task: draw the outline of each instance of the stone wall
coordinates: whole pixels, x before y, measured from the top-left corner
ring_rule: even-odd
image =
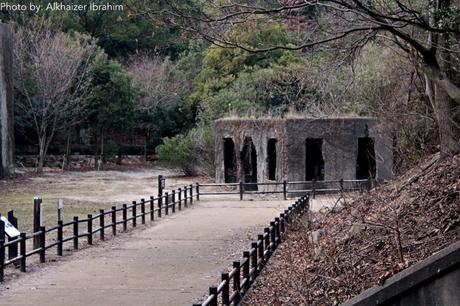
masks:
[[[5,177],[11,175],[14,171],[14,145],[13,98],[13,74],[12,70],[13,60],[12,49],[13,43],[12,30],[8,25],[0,24],[0,177]]]
[[[291,181],[306,181],[306,140],[309,138],[322,139],[322,154],[324,162],[324,180],[355,179],[358,154],[358,138],[369,137],[373,139],[376,157],[376,179],[381,181],[391,177],[393,162],[392,138],[388,131],[382,130],[376,119],[372,118],[339,118],[317,119],[306,118],[296,119],[228,119],[217,120],[214,125],[215,142],[216,182],[225,182],[224,156],[223,143],[225,138],[230,138],[234,141],[235,147],[237,174],[237,181],[242,180],[241,153],[245,137],[251,137],[257,152],[257,182],[268,182],[267,144],[269,139],[273,138],[277,140],[276,181],[286,180]]]

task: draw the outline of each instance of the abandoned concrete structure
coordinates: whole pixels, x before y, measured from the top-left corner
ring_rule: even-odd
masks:
[[[274,119],[232,119],[226,118],[218,120],[214,123],[215,142],[216,182],[221,183],[242,182],[293,181],[316,181],[348,179],[364,179],[371,178],[381,181],[391,177],[393,162],[392,137],[388,131],[380,130],[377,118],[338,118],[316,119],[312,118]]]
[[[12,31],[10,27],[4,24],[0,24],[0,178],[12,174],[14,169],[14,140],[13,105],[13,80],[12,65],[13,61],[12,50]]]

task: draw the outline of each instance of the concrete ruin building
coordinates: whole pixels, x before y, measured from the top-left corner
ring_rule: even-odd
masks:
[[[377,119],[360,117],[359,118],[331,118],[321,119],[307,118],[277,119],[270,118],[264,119],[234,119],[226,118],[217,120],[214,125],[215,142],[216,183],[244,182],[297,181],[318,181],[366,179],[370,178],[382,181],[391,177],[393,162],[392,138],[390,132],[381,129]]]
[[[12,53],[13,37],[11,28],[4,24],[0,24],[0,178],[8,176],[12,174],[14,170],[14,134],[13,111],[13,76],[12,69],[13,57]]]

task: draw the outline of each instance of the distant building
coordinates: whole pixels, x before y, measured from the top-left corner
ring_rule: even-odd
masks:
[[[0,24],[0,178],[8,176],[14,172],[14,137],[13,106],[13,83],[12,50],[13,46],[12,37],[12,31],[10,27],[4,24]]]
[[[246,182],[295,181],[315,181],[350,179],[363,179],[372,178],[380,181],[391,178],[393,161],[392,139],[390,131],[380,129],[377,118],[359,118],[336,118],[316,119],[312,118],[274,119],[220,119],[214,122],[215,144],[216,182],[221,183],[225,182],[229,183],[241,181]]]

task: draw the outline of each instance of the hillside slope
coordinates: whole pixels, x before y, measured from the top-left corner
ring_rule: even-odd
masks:
[[[327,211],[307,216],[288,232],[283,243],[259,279],[256,286],[247,296],[244,305],[337,305],[358,294],[366,289],[383,283],[385,279],[453,243],[460,240],[460,154],[437,162],[437,156],[433,156],[418,167],[382,186],[332,211]]]

